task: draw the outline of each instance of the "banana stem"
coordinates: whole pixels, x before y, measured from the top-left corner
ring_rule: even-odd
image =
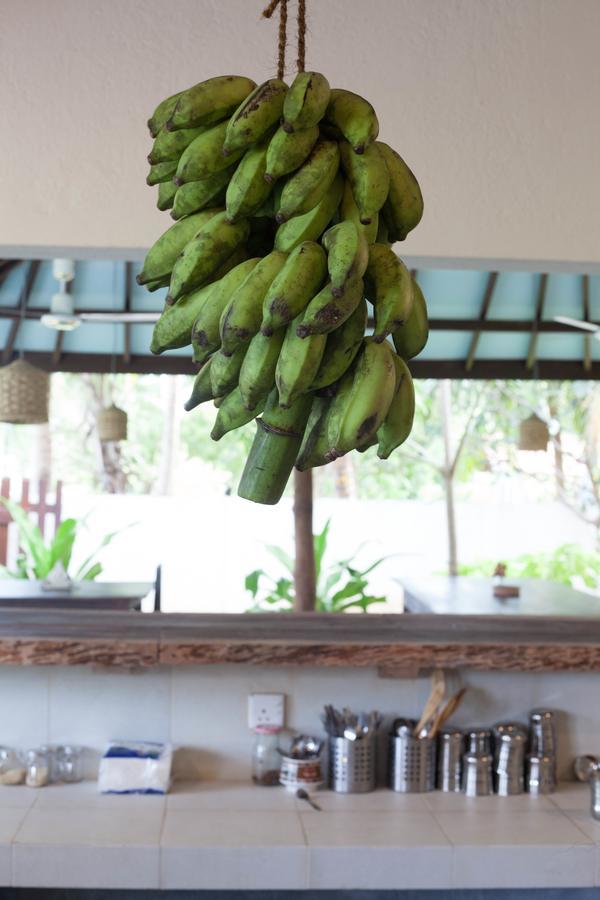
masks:
[[[269,428],[262,419],[257,419],[257,430],[238,488],[238,496],[262,504],[273,505],[279,502],[289,478],[301,443],[301,435],[279,433]]]
[[[294,594],[294,612],[309,612],[315,610],[316,602],[316,578],[313,527],[313,485],[311,468],[301,472],[296,470],[294,478],[294,515],[295,537]]]

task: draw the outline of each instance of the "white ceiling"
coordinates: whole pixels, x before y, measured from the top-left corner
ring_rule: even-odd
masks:
[[[325,72],[333,84],[365,94],[377,107],[384,137],[407,159],[422,183],[427,209],[422,223],[402,248],[413,258],[562,262],[581,270],[600,262],[600,118],[598,114],[600,2],[593,0],[309,0],[308,66]],[[0,217],[0,249],[7,255],[25,247],[77,247],[114,257],[125,250],[129,257],[151,243],[170,219],[154,210],[155,192],[144,184],[149,143],[144,123],[156,102],[169,93],[216,74],[236,71],[260,79],[273,74],[277,25],[260,19],[261,0],[4,0],[0,41],[0,99],[3,160],[0,169],[0,194],[4,215]]]

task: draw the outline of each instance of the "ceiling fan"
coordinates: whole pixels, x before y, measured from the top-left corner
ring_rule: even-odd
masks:
[[[582,320],[575,319],[563,316],[554,316],[553,320],[561,324],[563,324],[578,330],[590,332],[595,339],[600,340],[600,327],[596,324]]]
[[[117,323],[122,324],[153,323],[157,321],[160,316],[160,312],[130,312],[126,311],[88,312],[76,312],[74,308],[74,301],[69,291],[69,283],[73,280],[75,272],[74,261],[66,259],[54,259],[53,264],[53,275],[58,280],[59,290],[52,295],[49,312],[42,315],[40,320],[43,325],[49,328],[60,331],[72,331],[84,322]]]

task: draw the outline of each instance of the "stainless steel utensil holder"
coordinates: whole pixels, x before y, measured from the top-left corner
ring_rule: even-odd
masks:
[[[409,793],[429,792],[435,790],[436,758],[436,739],[424,738],[419,739],[410,734],[402,734],[398,736],[391,735],[389,739],[389,787],[396,792]]]
[[[448,729],[441,732],[438,739],[437,768],[437,788],[444,792],[460,792],[461,788],[462,762],[465,741],[463,732],[457,729]]]
[[[330,786],[333,791],[344,793],[363,793],[373,791],[376,786],[376,742],[374,737],[365,737],[352,741],[342,737],[330,737],[329,753]]]

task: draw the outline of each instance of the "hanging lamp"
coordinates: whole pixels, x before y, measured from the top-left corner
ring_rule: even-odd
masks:
[[[31,365],[24,358],[19,358],[0,369],[0,421],[12,424],[46,424],[49,420],[49,403],[50,377],[49,373]]]
[[[533,412],[530,416],[521,422],[519,430],[519,436],[518,449],[525,451],[546,451],[550,438],[550,434],[547,423]]]

